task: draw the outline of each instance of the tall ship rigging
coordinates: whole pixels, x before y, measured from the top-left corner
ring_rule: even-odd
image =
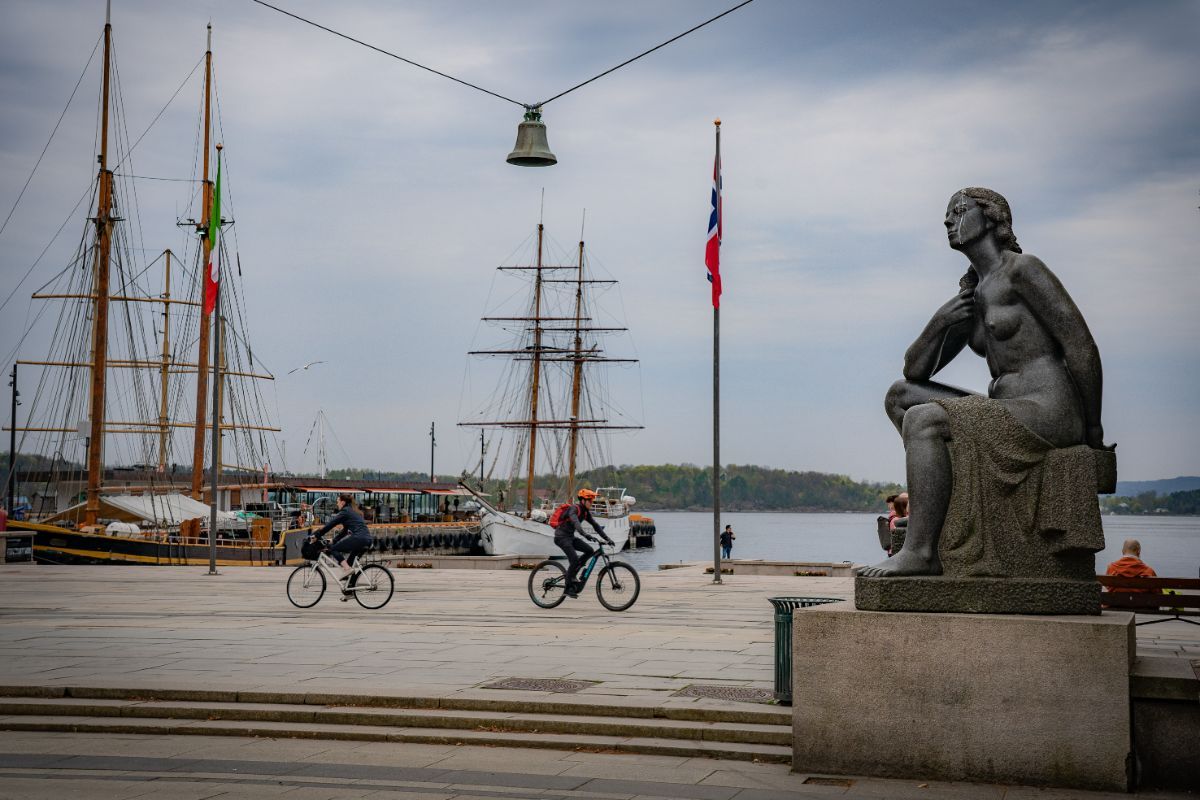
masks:
[[[459,425],[483,429],[480,444],[481,477],[494,477],[499,472],[501,489],[491,497],[475,491],[480,506],[481,544],[487,554],[539,555],[556,553],[552,528],[546,524],[550,507],[575,497],[583,471],[613,464],[607,447],[611,434],[642,429],[617,402],[611,389],[611,371],[634,366],[638,359],[607,354],[604,341],[628,330],[604,315],[599,298],[616,288],[616,279],[596,277],[582,234],[576,248],[551,261],[547,256],[550,242],[540,221],[522,263],[498,266],[500,276],[526,281],[528,288],[515,312],[482,318],[484,324],[503,333],[501,346],[471,351],[468,356],[501,366],[495,387]],[[630,513],[635,500],[622,486],[599,486],[593,513],[615,542],[635,546],[652,544],[653,520]]]

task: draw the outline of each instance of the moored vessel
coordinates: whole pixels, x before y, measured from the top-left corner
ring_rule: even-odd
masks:
[[[202,130],[198,134],[200,192],[187,201],[199,218],[178,223],[194,229],[181,260],[169,248],[148,263],[126,223],[141,220],[134,181],[147,178],[128,168],[134,144],[128,142],[113,61],[113,31],[110,8],[103,31],[103,67],[97,136],[99,152],[93,205],[75,258],[32,297],[62,304],[47,357],[40,360],[17,360],[13,369],[14,399],[18,365],[36,368],[38,375],[23,425],[18,425],[14,408],[9,479],[16,485],[16,433],[22,455],[41,456],[42,474],[21,474],[25,494],[38,496],[25,519],[10,522],[10,528],[32,532],[34,559],[50,563],[94,563],[247,564],[272,563],[286,540],[268,521],[233,513],[233,507],[267,494],[275,428],[265,420],[257,382],[274,378],[253,356],[246,333],[248,310],[238,291],[241,260],[221,231],[233,223],[220,214],[220,144],[213,143],[212,29],[204,59]],[[174,461],[191,446],[191,464],[181,469]],[[122,468],[104,466],[122,459],[137,466]],[[211,465],[209,485],[204,487],[205,465]]]
[[[486,497],[481,490],[472,490],[480,503],[481,544],[487,554],[546,555],[558,553],[547,518],[555,505],[575,498],[582,465],[600,466],[606,463],[605,434],[642,429],[617,408],[604,380],[605,368],[636,364],[638,359],[607,356],[602,339],[628,330],[623,325],[609,324],[602,316],[595,294],[616,284],[617,280],[594,277],[582,235],[576,252],[553,263],[547,261],[547,238],[543,222],[538,222],[534,250],[526,262],[498,267],[502,273],[527,279],[530,289],[523,306],[510,316],[485,316],[482,321],[509,334],[507,346],[471,351],[468,355],[499,361],[504,366],[495,391],[481,402],[481,408],[458,424],[493,432],[492,446],[481,436],[480,451],[481,486],[487,454],[491,453],[493,469],[504,463],[508,470],[501,482],[501,493],[515,495],[514,509],[505,508],[503,500]],[[628,518],[635,500],[618,487],[600,487],[593,512],[610,537],[625,547],[636,546]],[[535,488],[540,466],[554,478],[543,478],[543,486]]]

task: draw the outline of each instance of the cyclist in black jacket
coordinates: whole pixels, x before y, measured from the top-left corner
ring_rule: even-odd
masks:
[[[566,593],[569,597],[578,597],[579,587],[576,578],[579,569],[594,550],[586,541],[589,537],[584,531],[582,523],[586,521],[595,529],[601,539],[611,545],[615,543],[606,535],[603,527],[598,524],[591,513],[591,505],[597,495],[595,491],[585,488],[578,491],[579,502],[571,506],[562,514],[554,535],[554,543],[566,554],[569,564],[566,576],[567,580]]]
[[[322,536],[333,528],[341,525],[343,530],[336,535],[328,554],[338,561],[343,573],[343,579],[350,574],[352,561],[365,552],[371,542],[371,536],[362,515],[355,509],[352,494],[344,493],[338,496],[337,503],[338,511],[321,529],[310,534],[316,537]]]

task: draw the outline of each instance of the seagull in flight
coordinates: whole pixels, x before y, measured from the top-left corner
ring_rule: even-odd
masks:
[[[319,361],[314,361],[307,364],[302,367],[298,367],[291,370],[287,373],[288,375],[292,374],[301,370],[308,370],[309,368],[318,364],[327,363],[322,360],[317,360]]]

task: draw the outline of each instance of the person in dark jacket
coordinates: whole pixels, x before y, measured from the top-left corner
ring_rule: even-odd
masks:
[[[344,493],[338,496],[337,503],[338,511],[323,527],[311,534],[316,537],[322,536],[335,527],[342,526],[342,531],[337,534],[328,552],[340,565],[343,573],[343,579],[350,574],[352,561],[366,551],[371,541],[371,536],[362,515],[355,509],[352,494]]]
[[[726,525],[724,531],[721,532],[719,539],[723,559],[729,559],[731,555],[733,540],[737,537],[732,530],[731,525]]]
[[[562,516],[555,530],[554,543],[566,554],[569,564],[566,576],[567,581],[566,594],[570,597],[577,597],[580,587],[576,579],[579,569],[594,550],[586,541],[589,537],[582,527],[582,522],[588,522],[602,539],[610,545],[615,544],[606,534],[603,527],[597,523],[590,510],[596,495],[594,491],[585,488],[578,491],[578,503],[570,506]]]

